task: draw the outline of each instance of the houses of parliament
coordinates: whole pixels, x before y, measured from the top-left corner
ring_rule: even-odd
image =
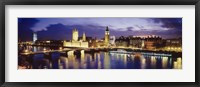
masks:
[[[79,33],[77,29],[76,28],[72,30],[72,40],[68,41],[64,41],[63,44],[64,47],[81,47],[88,48],[89,46],[89,40],[86,39],[86,34],[83,32],[81,39],[79,36]],[[109,29],[107,26],[105,32],[104,40],[102,44],[104,45],[102,46],[109,46],[110,40],[110,34]]]

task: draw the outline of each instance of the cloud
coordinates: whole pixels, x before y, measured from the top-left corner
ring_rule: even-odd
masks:
[[[181,36],[182,34],[182,19],[180,18],[142,18],[138,19],[134,18],[106,18],[59,18],[37,18],[39,19],[31,18],[19,18],[18,21],[19,29],[18,35],[19,33],[19,38],[25,40],[32,40],[32,34],[33,30],[38,32],[38,39],[45,40],[58,40],[71,39],[72,35],[72,29],[76,27],[79,31],[79,36],[82,36],[82,33],[85,32],[86,36],[102,38],[104,37],[105,31],[106,26],[109,26],[110,34],[111,35],[115,35],[116,37],[120,36],[139,35],[152,35],[150,34],[165,36],[165,37],[170,36],[168,37],[175,36]],[[125,24],[121,24],[122,21]]]
[[[85,32],[87,37],[94,37],[92,38],[96,37],[103,38],[104,36],[105,28],[107,27],[95,25],[66,25],[59,23],[57,24],[52,24],[47,27],[46,26],[46,30],[40,31],[38,31],[38,38],[42,40],[53,40],[51,39],[56,40],[71,40],[72,36],[72,31],[75,27],[79,32],[79,36],[82,36],[83,32]]]
[[[137,27],[141,29],[143,29],[145,27],[141,25],[134,25]]]
[[[182,29],[182,18],[154,18],[150,19],[152,22],[157,23],[162,23],[161,27],[165,28],[174,29]]]
[[[127,27],[127,31],[133,31],[134,27]]]
[[[35,24],[39,22],[40,21],[34,18],[18,18],[18,36],[19,40],[24,41],[31,41],[32,39],[32,35],[33,31],[30,29],[32,28],[36,25]]]
[[[72,31],[75,27],[79,32],[79,37],[82,36],[83,32],[85,32],[87,37],[91,37],[93,38],[98,37],[96,38],[101,39],[103,38],[105,34],[105,30],[106,26],[92,25],[66,25],[59,23],[57,24],[52,24],[45,28],[48,30],[39,31],[38,34],[38,38],[41,40],[71,40],[72,36]],[[122,36],[130,36],[150,35],[156,35],[163,36],[163,38],[180,37],[182,32],[175,30],[167,30],[163,31],[157,30],[148,31],[147,29],[139,30],[134,30],[134,27],[126,27],[127,31],[119,31],[119,29],[116,30],[116,29],[109,28],[110,32],[110,36],[114,36],[113,35],[117,37]],[[131,31],[133,32],[130,32]]]

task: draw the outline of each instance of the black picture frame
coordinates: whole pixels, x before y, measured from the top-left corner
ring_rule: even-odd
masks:
[[[199,57],[200,59],[199,52],[198,54],[200,48],[199,45],[200,39],[199,41],[200,35],[200,30],[199,32],[200,26],[200,0],[2,0],[0,6],[1,10],[0,15],[1,13],[0,20],[1,20],[0,27],[0,76],[0,83],[1,87],[50,87],[77,87],[85,86],[91,87],[95,86],[100,87],[108,87],[112,86],[121,87],[123,86],[128,87],[161,87],[159,86],[168,87],[198,87],[200,86],[199,81],[199,70],[200,62]],[[195,5],[195,54],[195,82],[5,82],[5,74],[6,76],[5,70],[6,66],[5,65],[5,38],[6,40],[5,33],[5,16],[6,18],[5,11],[5,6],[8,5]],[[186,78],[181,78],[184,79],[188,79]]]

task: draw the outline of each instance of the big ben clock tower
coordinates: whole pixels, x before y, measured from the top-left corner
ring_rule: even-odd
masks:
[[[110,36],[109,33],[110,35],[108,27],[107,25],[105,32],[105,45],[108,46],[109,44]]]

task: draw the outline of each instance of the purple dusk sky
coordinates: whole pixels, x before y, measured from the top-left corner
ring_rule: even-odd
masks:
[[[182,37],[182,18],[138,18],[128,17],[130,18],[122,17],[118,18],[114,17],[105,17],[91,18],[87,17],[89,18],[18,18],[18,31],[19,39],[24,41],[31,40],[32,40],[32,32],[37,32],[38,34],[38,39],[45,40],[64,40],[71,39],[72,35],[72,29],[75,28],[79,30],[79,36],[82,36],[82,33],[85,32],[87,37],[88,36],[92,37],[102,38],[104,37],[104,33],[106,26],[108,26],[110,30],[110,35],[113,36],[113,35],[117,37],[122,36],[128,36],[132,35],[133,36],[154,35],[158,35],[164,38],[175,38]]]

